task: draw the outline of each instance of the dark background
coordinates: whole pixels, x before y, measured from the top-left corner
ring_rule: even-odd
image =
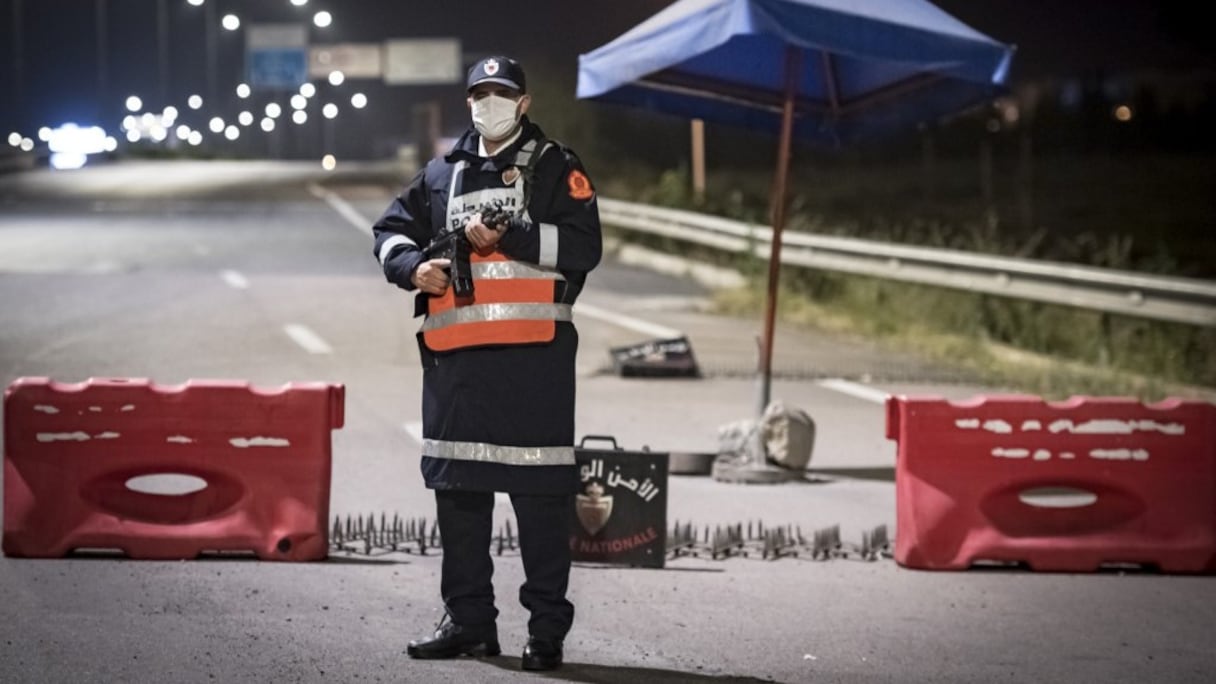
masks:
[[[0,134],[35,137],[39,128],[70,122],[101,125],[120,140],[118,155],[264,157],[314,160],[329,152],[343,160],[432,155],[429,116],[437,112],[438,135],[451,139],[469,126],[463,85],[385,86],[380,79],[351,79],[336,88],[321,80],[305,126],[282,119],[272,135],[251,126],[236,143],[208,134],[198,149],[176,142],[127,144],[120,129],[126,96],[137,93],[151,112],[173,104],[181,114],[179,121],[199,130],[216,114],[231,122],[241,109],[260,114],[270,100],[287,108],[287,93],[258,91],[247,101],[233,92],[243,73],[245,30],[255,23],[301,22],[308,27],[310,44],[377,43],[391,38],[458,37],[465,66],[492,53],[518,57],[527,69],[535,119],[547,133],[576,149],[604,195],[760,221],[767,219],[776,146],[771,135],[706,126],[708,189],[702,197],[690,196],[688,122],[677,117],[574,99],[578,55],[598,48],[670,4],[667,0],[614,0],[610,2],[463,0],[442,3],[381,0],[312,0],[303,8],[284,0],[210,0],[201,8],[180,0],[0,0]],[[1216,56],[1196,3],[1142,0],[940,0],[936,4],[976,30],[1017,48],[1008,86],[1021,117],[1011,124],[992,106],[885,138],[832,150],[797,143],[791,174],[791,228],[912,243],[1199,277],[1216,275],[1216,242],[1210,239],[1216,200],[1211,181],[1216,165]],[[206,21],[209,11],[215,23],[228,11],[242,17],[236,33],[215,28],[217,97],[196,113],[184,105],[190,93],[207,94]],[[343,112],[331,122],[319,115],[321,102],[339,103]],[[310,17],[323,8],[335,17],[332,26],[318,30]],[[368,95],[368,108],[356,111],[346,104],[354,91]],[[1118,122],[1112,114],[1122,104],[1136,112],[1131,122]]]
[[[172,103],[185,113],[185,97],[206,91],[204,8],[188,5],[185,0],[0,0],[0,91],[3,95],[0,126],[29,135],[39,127],[73,121],[117,130],[126,96],[136,92],[153,111]],[[235,32],[216,29],[218,106],[233,111],[270,99],[271,93],[256,93],[250,104],[237,101],[232,89],[242,78],[244,29],[253,23],[300,21],[308,24],[312,43],[375,42],[390,38],[455,36],[461,39],[466,64],[489,53],[505,52],[523,60],[543,101],[583,111],[598,106],[572,100],[578,54],[598,47],[669,4],[664,0],[615,0],[611,2],[539,1],[520,3],[480,0],[433,3],[384,0],[313,1],[298,9],[285,0],[210,0],[216,19],[229,11],[240,15],[244,26]],[[998,40],[1018,46],[1010,85],[1054,78],[1097,78],[1147,68],[1182,70],[1213,64],[1210,41],[1204,41],[1196,3],[1137,0],[1037,0],[942,0],[936,4],[978,30]],[[360,120],[339,119],[333,132],[349,156],[382,156],[415,136],[417,104],[439,101],[445,134],[456,134],[466,123],[461,87],[390,87],[374,80],[349,80],[338,90],[346,96],[357,90],[368,94],[370,106],[358,114]],[[304,136],[319,137],[319,130],[304,130],[272,151],[285,156],[314,153]],[[312,27],[311,14],[323,8],[334,14],[334,24],[324,29]],[[99,32],[98,15],[105,17],[105,28]],[[319,84],[323,98],[331,86]],[[163,52],[157,36],[166,37]]]

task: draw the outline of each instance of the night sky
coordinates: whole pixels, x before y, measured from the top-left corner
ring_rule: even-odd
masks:
[[[123,114],[122,101],[129,93],[141,93],[149,107],[179,106],[191,92],[206,93],[203,10],[182,0],[0,0],[0,95],[0,127],[27,133],[39,126],[71,120],[114,128]],[[288,0],[206,0],[216,6],[216,17],[232,11],[249,23],[303,20],[321,8],[333,12],[334,25],[323,30],[309,26],[311,42],[378,42],[388,38],[458,36],[467,62],[494,51],[518,55],[532,72],[551,73],[573,86],[577,54],[595,49],[670,3],[665,0],[615,0],[600,2],[454,0],[450,2],[407,2],[403,0],[312,0],[304,9],[291,6]],[[1017,47],[1012,82],[1154,67],[1175,68],[1214,64],[1213,53],[1200,33],[1206,25],[1188,3],[1141,0],[941,0],[936,4],[981,32]],[[412,128],[415,104],[433,99],[443,102],[446,126],[460,125],[461,87],[387,87],[377,81],[348,81],[344,88],[365,91],[373,104],[361,115],[379,131],[386,131],[382,145],[394,144]],[[242,33],[215,32],[220,52],[217,68],[221,105],[239,107],[231,89],[241,78]],[[109,23],[99,50],[96,19],[99,6]],[[167,62],[159,59],[158,35],[166,35]],[[158,31],[157,5],[165,7],[165,32]],[[375,141],[363,135],[370,146],[358,152],[376,155]]]

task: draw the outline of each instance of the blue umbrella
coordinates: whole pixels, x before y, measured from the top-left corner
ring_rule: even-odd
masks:
[[[679,0],[611,42],[580,56],[577,97],[640,107],[702,120],[780,133],[772,212],[773,233],[761,363],[761,411],[769,401],[773,333],[791,139],[839,144],[891,132],[945,116],[991,100],[1002,90],[1015,49],[972,29],[926,0]]]

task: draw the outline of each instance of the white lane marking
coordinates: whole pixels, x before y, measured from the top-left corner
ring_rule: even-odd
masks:
[[[332,353],[332,348],[318,335],[304,325],[296,324],[289,324],[284,326],[284,330],[289,337],[307,352],[311,354],[327,354]]]
[[[575,305],[574,312],[647,335],[659,338],[677,338],[683,336],[680,331],[599,307],[583,302],[579,302]]]
[[[820,386],[871,402],[884,404],[889,396],[889,393],[869,386],[842,379],[826,379],[816,382]]]
[[[414,421],[403,424],[403,428],[411,438],[413,438],[418,445],[422,445],[424,439],[423,434],[423,427],[421,421]]]
[[[239,290],[248,288],[249,284],[248,280],[239,272],[231,270],[225,270],[220,273],[220,277],[231,287]]]
[[[307,188],[311,194],[327,203],[333,209],[353,226],[368,236],[372,235],[372,221],[364,217],[351,205],[335,193],[326,189],[315,183],[310,183]]]

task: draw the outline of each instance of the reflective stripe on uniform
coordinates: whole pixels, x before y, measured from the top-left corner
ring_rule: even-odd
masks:
[[[540,242],[538,264],[545,267],[555,268],[557,264],[558,254],[558,229],[556,225],[545,223],[539,223],[539,236]]]
[[[547,466],[570,465],[575,464],[574,446],[546,447],[524,447],[506,446],[474,442],[461,442],[423,439],[422,454],[429,457],[499,463],[510,465],[532,465]]]
[[[463,172],[466,165],[465,160],[460,160],[454,165],[449,186],[447,211],[450,224],[453,205],[453,201],[456,195],[456,186],[459,178]]]
[[[421,327],[422,332],[435,330],[456,324],[501,321],[572,321],[572,308],[570,304],[542,303],[489,303],[487,304],[475,304],[450,308],[428,316]]]
[[[553,270],[541,268],[522,262],[512,261],[493,261],[470,263],[471,276],[475,279],[499,280],[515,279],[565,280],[564,276],[559,272]]]
[[[517,152],[514,162],[515,167],[523,168],[527,167],[530,162],[536,147],[536,138],[528,140]]]
[[[419,246],[413,240],[403,235],[394,235],[385,241],[381,246],[378,254],[378,258],[382,266],[391,253],[394,248],[401,245],[408,245],[416,248]]]

